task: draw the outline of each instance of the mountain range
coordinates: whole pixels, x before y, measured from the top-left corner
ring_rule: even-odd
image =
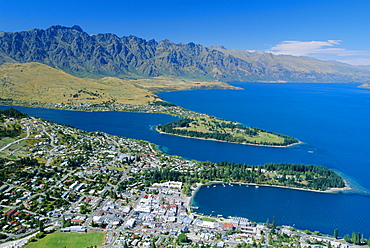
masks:
[[[193,43],[181,44],[176,44],[168,40],[158,42],[154,40],[146,40],[135,36],[119,37],[114,34],[89,34],[83,31],[80,26],[66,27],[56,25],[45,30],[39,29],[17,32],[0,32],[0,64],[9,63],[18,63],[39,62],[77,76],[98,78],[107,76],[131,79],[165,76],[227,82],[237,81],[244,82],[351,82],[365,83],[370,80],[370,68],[350,65],[334,61],[325,61],[302,56],[276,55],[266,52],[238,50],[221,47],[208,47]]]

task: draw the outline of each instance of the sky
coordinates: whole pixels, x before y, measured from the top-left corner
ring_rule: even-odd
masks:
[[[45,29],[53,25],[60,25],[70,27],[77,24],[86,32],[90,34],[105,33],[113,33],[120,37],[134,35],[147,40],[154,39],[158,41],[166,39],[176,43],[185,43],[192,42],[206,46],[223,46],[228,49],[255,50],[270,52],[276,54],[288,54],[298,56],[307,56],[327,60],[336,60],[355,65],[370,65],[370,0],[212,0],[57,0],[0,0],[0,31],[12,32],[29,30],[34,28]]]

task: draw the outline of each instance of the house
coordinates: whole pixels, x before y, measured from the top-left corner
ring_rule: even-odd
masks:
[[[233,224],[231,223],[226,223],[228,222],[224,223],[222,229],[225,231],[233,231],[235,229]]]
[[[11,209],[5,214],[8,216],[12,216],[16,211],[16,209]]]
[[[133,228],[135,223],[135,219],[131,218],[125,223],[124,228]]]
[[[85,232],[87,231],[86,227],[80,226],[72,226],[68,227],[60,229],[61,232]]]

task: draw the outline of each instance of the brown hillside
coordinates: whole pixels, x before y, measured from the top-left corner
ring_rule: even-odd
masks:
[[[32,62],[33,63],[15,64],[7,63],[0,66],[0,97],[3,99],[10,99],[28,102],[53,103],[62,103],[81,102],[100,103],[114,99],[117,103],[140,104],[146,104],[155,100],[157,96],[145,89],[140,88],[134,85],[130,81],[109,77],[97,80],[79,78],[66,73],[62,70],[56,69],[43,64]]]

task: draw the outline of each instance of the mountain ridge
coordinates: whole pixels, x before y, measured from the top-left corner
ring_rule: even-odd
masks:
[[[107,33],[99,34],[87,34],[80,26],[66,27],[56,25],[44,30],[38,29],[16,32],[0,32],[0,64],[7,63],[16,63],[39,62],[78,76],[98,77],[109,76],[124,78],[148,78],[162,76],[170,76],[229,82],[233,81],[248,82],[352,82],[364,83],[370,80],[370,68],[353,66],[338,62],[324,61],[306,57],[297,57],[289,55],[276,55],[266,52],[255,52],[233,49],[229,50],[222,47],[207,47],[191,42],[186,44],[180,43],[176,44],[166,39],[158,42],[154,40],[146,40],[132,35],[120,37],[114,34]]]

